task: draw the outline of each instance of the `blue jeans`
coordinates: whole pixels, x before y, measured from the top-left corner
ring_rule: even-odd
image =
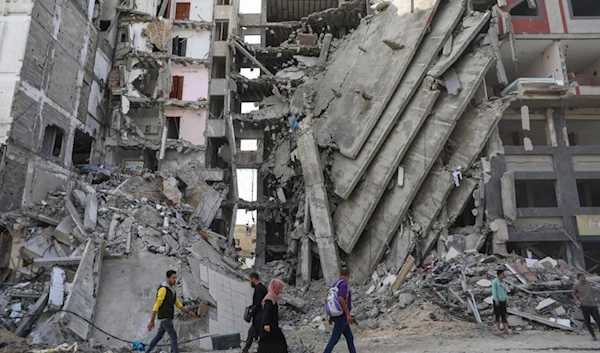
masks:
[[[345,315],[341,315],[343,316],[333,318],[334,324],[333,332],[328,344],[325,349],[324,353],[331,353],[333,349],[343,334],[346,340],[348,347],[350,353],[357,353],[354,344],[354,340],[350,325],[347,320]]]
[[[162,338],[166,332],[170,336],[171,353],[179,353],[178,345],[178,341],[177,334],[174,327],[172,319],[166,319],[160,323],[159,329],[157,333],[150,343],[145,352],[150,353],[155,347]]]

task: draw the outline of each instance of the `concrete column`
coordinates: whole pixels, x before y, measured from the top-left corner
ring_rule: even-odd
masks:
[[[563,139],[558,139],[558,147],[554,157],[557,179],[556,186],[559,206],[563,216],[563,226],[564,230],[570,238],[567,242],[567,260],[571,265],[583,267],[585,265],[582,247],[573,215],[577,214],[580,208],[579,197],[573,165],[572,156],[568,146],[568,142]],[[564,109],[555,109],[553,116],[553,121],[557,131],[562,131],[566,124]]]
[[[301,279],[304,284],[309,283],[311,280],[312,258],[311,242],[308,236],[301,239],[300,260],[300,267]]]
[[[264,265],[266,261],[265,257],[266,239],[266,226],[265,217],[263,216],[264,210],[257,210],[256,237],[255,262],[255,267],[260,267]],[[261,170],[257,168],[257,180],[259,181],[257,184],[257,199],[260,200],[264,194],[264,185],[261,180],[263,180]]]

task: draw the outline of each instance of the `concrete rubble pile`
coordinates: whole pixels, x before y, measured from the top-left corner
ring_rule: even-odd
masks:
[[[409,309],[418,305],[418,310],[434,312],[438,321],[494,324],[491,284],[498,270],[504,270],[509,294],[508,323],[513,331],[558,329],[571,332],[584,327],[582,315],[571,296],[572,288],[579,270],[572,268],[563,261],[547,257],[536,260],[535,255],[525,258],[513,254],[506,257],[482,254],[474,250],[464,251],[455,242],[448,252],[442,257],[428,256],[421,266],[416,266],[411,256],[407,262],[408,266],[399,275],[389,272],[383,263],[371,275],[366,284],[353,283],[353,314],[360,329],[403,329],[406,324],[397,320],[408,320]],[[320,279],[305,286],[288,287],[281,297],[283,305],[280,310],[284,331],[296,330],[314,329],[326,332],[328,327],[323,305],[312,305],[324,302],[329,287]],[[294,267],[290,261],[273,261],[264,271],[269,277],[278,276],[283,279]],[[588,274],[588,279],[595,287],[600,288],[599,277]]]
[[[48,195],[44,200],[32,207],[3,215],[3,223],[14,238],[20,238],[22,246],[13,250],[13,258],[18,264],[0,288],[0,329],[6,329],[21,337],[30,336],[34,344],[57,345],[62,343],[87,341],[95,335],[88,322],[96,322],[104,315],[115,315],[114,307],[100,313],[97,306],[107,302],[119,306],[113,299],[109,289],[113,268],[117,269],[121,277],[144,265],[138,258],[143,257],[149,262],[163,263],[165,258],[180,274],[180,294],[186,305],[208,321],[208,312],[216,309],[217,301],[209,292],[208,286],[201,281],[200,268],[202,264],[244,284],[240,269],[242,264],[236,260],[235,249],[228,246],[225,237],[210,230],[210,226],[228,192],[227,185],[198,181],[188,186],[180,179],[164,173],[147,173],[126,174],[117,169],[109,170],[96,166],[85,170],[83,175]],[[137,266],[108,265],[107,261],[116,261],[133,257]],[[103,325],[109,332],[118,333]],[[146,284],[154,287],[159,283]],[[142,324],[137,330],[145,328]]]

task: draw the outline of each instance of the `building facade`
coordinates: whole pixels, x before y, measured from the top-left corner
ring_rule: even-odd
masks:
[[[487,217],[505,219],[508,224],[508,240],[514,248],[542,249],[542,253],[560,256],[565,254],[568,261],[587,270],[598,256],[600,205],[600,141],[597,137],[600,126],[600,75],[600,2],[575,0],[508,0],[503,3],[497,15],[499,32],[507,37],[501,50],[502,72],[487,77],[488,91],[496,95],[514,95],[519,98],[504,115],[498,126],[495,143],[488,151],[492,157],[490,169],[492,181],[486,187]]]
[[[0,193],[0,211],[9,211],[41,201],[46,197],[46,193],[66,183],[76,165],[102,162],[103,157],[103,146],[104,120],[106,116],[106,83],[110,72],[114,42],[111,32],[100,30],[100,14],[104,8],[101,1],[84,0],[14,1],[2,0],[0,4],[0,140],[2,147]]]

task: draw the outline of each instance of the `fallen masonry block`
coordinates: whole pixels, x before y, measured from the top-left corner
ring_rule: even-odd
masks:
[[[80,190],[76,189],[74,190],[73,191],[73,195],[75,196],[75,200],[77,203],[81,208],[85,208],[86,207],[87,197],[86,193]]]
[[[327,119],[319,131],[318,139],[320,145],[329,145],[331,139],[339,148],[341,154],[355,159],[384,110],[409,66],[428,28],[440,1],[436,0],[414,0],[414,12],[411,12],[411,3],[403,0],[395,0],[388,8],[374,16],[372,26],[364,23],[357,28],[344,48],[337,52],[335,58],[330,64],[318,92],[314,115],[319,116],[322,110],[327,109],[327,115],[336,119]],[[361,95],[355,93],[356,89],[376,98],[365,102]],[[338,98],[333,94],[332,89],[342,95]],[[398,28],[410,28],[410,31],[398,31]],[[403,50],[394,50],[396,46],[404,46]],[[392,48],[383,42],[395,43]],[[383,40],[366,40],[366,38],[380,38]],[[366,52],[358,49],[359,44],[363,46]],[[393,71],[388,70],[393,67]]]
[[[444,93],[434,107],[435,114],[430,117],[421,129],[417,137],[413,142],[402,162],[405,172],[405,187],[394,187],[386,192],[381,199],[369,221],[368,226],[356,243],[355,232],[350,236],[338,233],[338,241],[342,244],[357,244],[348,248],[352,251],[346,260],[359,281],[366,278],[382,257],[388,244],[393,238],[409,207],[455,126],[493,62],[493,55],[488,47],[479,48],[472,54],[468,55],[455,67],[463,87],[456,98]]]
[[[451,1],[441,5],[439,10],[433,20],[431,31],[423,40],[407,71],[368,138],[355,159],[349,158],[338,152],[334,152],[334,160],[331,170],[330,176],[334,186],[334,192],[343,198],[348,199],[387,137],[394,129],[395,123],[399,120],[399,124],[403,124],[404,128],[413,132],[412,134],[406,133],[404,138],[408,141],[404,142],[407,148],[415,136],[424,120],[420,121],[408,114],[404,113],[413,95],[417,95],[419,88],[430,88],[431,83],[425,83],[421,84],[428,69],[432,64],[446,39],[458,22],[465,6],[465,1]],[[402,142],[398,142],[398,151],[402,151]],[[408,124],[417,124],[416,127]]]
[[[54,266],[77,266],[81,262],[82,258],[81,256],[75,256],[73,257],[54,257],[42,258],[34,259],[34,264],[42,267],[46,267],[50,268]]]
[[[62,308],[63,302],[64,304],[65,284],[66,276],[65,271],[60,268],[55,266],[52,269],[51,283],[50,288],[50,292],[48,304],[52,310],[56,310]]]
[[[149,205],[144,205],[133,213],[133,217],[141,224],[148,226],[156,227],[158,225],[163,223],[163,219],[155,208]]]
[[[289,295],[284,293],[280,297],[284,303],[301,312],[305,313],[308,312],[309,307],[307,306],[305,301],[300,298]]]
[[[194,209],[202,227],[208,228],[214,219],[222,203],[225,199],[229,189],[224,189],[223,191],[219,191],[213,188],[213,187],[202,181],[197,181],[194,185],[188,186],[185,192],[185,199]]]
[[[56,227],[53,232],[54,237],[60,242],[67,245],[71,245],[71,234],[75,225],[74,221],[70,215],[64,217],[60,223]]]
[[[87,237],[87,234],[83,223],[81,219],[81,216],[71,201],[67,198],[65,198],[65,206],[75,224],[77,229],[79,233],[75,232],[73,233],[80,242],[84,242]]]
[[[524,318],[528,320],[537,322],[546,325],[550,327],[556,328],[569,331],[574,331],[575,328],[570,327],[553,322],[544,318],[538,317],[534,315],[519,311],[513,308],[508,307],[507,310],[508,313],[514,315]]]
[[[97,222],[98,202],[96,196],[91,194],[87,196],[84,217],[84,228],[89,231],[93,231],[96,228]]]
[[[176,205],[180,203],[182,198],[182,194],[180,190],[178,188],[178,182],[176,178],[172,177],[170,177],[163,181],[163,187],[164,193],[168,200],[170,200]]]
[[[57,226],[60,222],[60,220],[55,219],[51,217],[46,216],[42,214],[35,213],[28,211],[26,211],[22,213],[30,218],[35,219],[43,223],[45,223],[53,226]]]
[[[154,202],[159,203],[167,201],[167,199],[162,190],[154,181],[148,182],[139,176],[135,176],[128,179],[109,193],[112,195],[124,195],[129,200],[137,199],[145,197]]]
[[[44,233],[35,236],[28,240],[21,248],[21,255],[26,259],[33,260],[44,257],[55,257],[59,256],[51,241],[49,234],[45,234],[48,232],[42,232]]]

